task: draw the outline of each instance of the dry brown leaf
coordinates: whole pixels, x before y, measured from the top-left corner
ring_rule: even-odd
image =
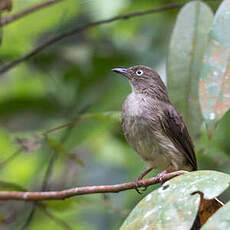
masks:
[[[0,11],[6,11],[4,10],[11,11],[12,9],[12,0],[0,0]]]
[[[223,206],[223,203],[216,198],[208,200],[206,199],[204,199],[204,197],[203,193],[199,192],[197,193],[199,193],[201,197],[200,204],[197,216],[192,228],[192,230],[200,229],[200,227],[204,225],[209,218],[220,208]]]

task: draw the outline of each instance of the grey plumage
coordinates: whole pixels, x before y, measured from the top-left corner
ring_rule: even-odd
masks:
[[[132,89],[132,91],[127,97],[122,107],[122,129],[129,145],[140,155],[150,168],[154,168],[164,170],[170,166],[170,171],[183,170],[187,170],[189,171],[198,169],[193,144],[186,127],[180,115],[170,102],[168,96],[167,89],[156,71],[148,67],[139,65],[140,66],[134,66],[127,69],[119,68],[113,69],[113,71],[117,72],[128,78]]]

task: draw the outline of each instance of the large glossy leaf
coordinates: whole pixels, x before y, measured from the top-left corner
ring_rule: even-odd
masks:
[[[230,229],[230,214],[229,216],[230,210],[230,202],[229,202],[226,204],[220,209],[211,217],[209,219],[206,223],[201,229],[204,230],[219,230]]]
[[[212,199],[222,193],[229,185],[230,179],[230,175],[214,171],[196,171],[172,179],[164,184],[163,186],[147,195],[144,199],[140,201],[127,218],[121,228],[121,230],[142,229],[148,230],[152,229],[156,230],[161,229],[165,229],[169,230],[174,229],[190,229],[194,221],[198,211],[200,200],[200,195],[196,192],[200,192],[204,195],[204,199]]]
[[[211,31],[209,35],[209,43],[203,59],[203,63],[202,67],[200,83],[200,101],[203,115],[205,120],[207,124],[213,124],[222,117],[225,113],[230,107],[230,32],[229,28],[230,16],[230,1],[226,0],[220,6],[216,13]]]
[[[196,135],[199,130],[202,118],[200,109],[198,93],[199,89],[199,81],[201,62],[207,42],[207,38],[213,18],[213,14],[209,7],[204,3],[198,1],[194,1],[185,5],[180,12],[177,18],[176,24],[173,31],[170,43],[169,50],[167,70],[167,81],[170,99],[177,109],[181,112],[190,132],[192,136]]]

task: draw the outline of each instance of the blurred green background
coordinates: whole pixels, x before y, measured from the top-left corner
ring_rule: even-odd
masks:
[[[118,21],[87,30],[75,36],[69,37],[53,45],[34,57],[1,76],[0,83],[0,189],[10,189],[4,182],[16,184],[30,191],[49,190],[60,190],[77,186],[92,185],[114,184],[134,180],[145,168],[143,161],[138,156],[127,144],[123,136],[119,122],[114,119],[91,119],[80,123],[74,127],[60,130],[52,133],[48,141],[44,140],[41,134],[50,129],[79,118],[83,113],[101,113],[109,111],[120,111],[122,102],[130,91],[128,81],[119,76],[112,73],[111,69],[115,67],[127,67],[138,64],[144,64],[157,70],[166,82],[166,71],[167,53],[170,37],[179,9],[175,9],[122,21]],[[0,209],[0,229],[76,229],[89,230],[118,229],[130,211],[140,199],[157,186],[152,186],[141,196],[134,190],[113,194],[103,195],[99,194],[76,197],[62,201],[47,201],[37,206],[31,202],[1,202]],[[175,2],[168,0],[132,0],[64,0],[59,3],[36,12],[2,28],[3,34],[0,55],[1,64],[4,64],[27,53],[34,47],[51,37],[62,33],[91,21],[103,19],[125,13],[163,6]],[[230,117],[228,112],[220,122],[211,140],[208,139],[206,130],[203,126],[199,137],[194,140],[200,169],[208,169],[217,170],[229,173],[230,157]],[[12,14],[43,1],[33,0],[14,0]],[[204,1],[215,11],[221,1]],[[230,194],[226,191],[221,200],[229,200]],[[29,146],[33,151],[25,151],[23,145]],[[184,3],[188,1],[176,1]]]

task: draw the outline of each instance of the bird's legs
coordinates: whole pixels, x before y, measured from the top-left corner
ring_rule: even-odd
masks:
[[[138,188],[138,182],[143,179],[143,177],[147,175],[149,172],[153,170],[152,166],[151,168],[146,169],[143,173],[138,176],[134,182],[136,186],[135,190],[140,194],[141,194],[141,193]],[[159,180],[160,183],[163,184],[163,176],[168,173],[168,172],[172,170],[173,166],[170,164],[169,166],[155,177],[158,181]],[[145,188],[142,190],[144,191],[147,189]]]
[[[156,176],[156,180],[157,178],[162,185],[163,183],[163,176],[168,173],[168,172],[172,170],[173,166],[170,164],[168,167]]]
[[[138,188],[138,182],[143,179],[143,177],[147,175],[149,172],[153,170],[152,166],[151,168],[146,169],[145,171],[136,178],[134,182],[136,186],[135,190],[140,194],[141,194],[141,193]],[[147,188],[144,188],[144,192],[146,189]]]

